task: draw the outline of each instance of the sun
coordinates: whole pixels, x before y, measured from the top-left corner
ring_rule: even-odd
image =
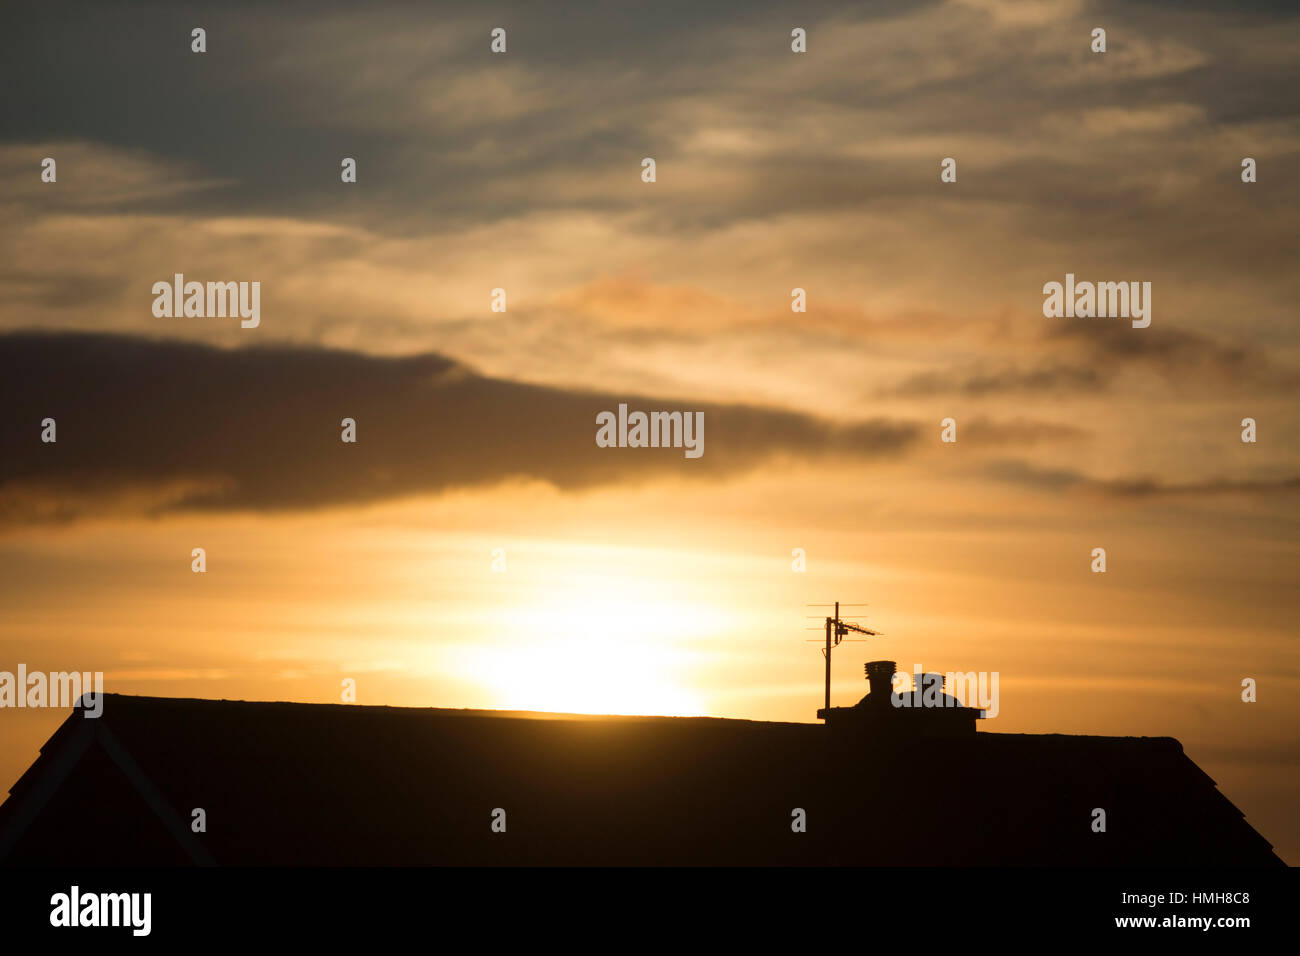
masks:
[[[626,594],[603,589],[600,598],[584,594],[553,596],[543,605],[520,613],[529,629],[505,642],[461,649],[461,672],[490,690],[495,708],[575,713],[686,716],[706,713],[702,697],[691,687],[692,655],[689,636],[712,616],[691,605],[642,594]]]

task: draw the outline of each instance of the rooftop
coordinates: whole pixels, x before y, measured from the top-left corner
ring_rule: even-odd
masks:
[[[538,864],[1281,865],[1268,844],[1172,739],[986,733],[901,739],[832,734],[822,725],[705,718],[615,717],[142,697],[109,694],[99,720],[71,713],[0,806],[0,862],[49,865],[216,864]],[[790,825],[794,808],[806,810],[807,832],[793,833]],[[191,832],[193,809],[204,809],[207,832]],[[506,833],[491,831],[491,813],[506,810]],[[1106,833],[1092,831],[1094,808],[1106,810]]]

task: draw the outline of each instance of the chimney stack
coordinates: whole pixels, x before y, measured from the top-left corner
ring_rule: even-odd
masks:
[[[946,690],[946,679],[944,673],[928,672],[920,675],[920,683],[913,689],[919,693],[926,692],[932,689],[942,695]]]
[[[896,661],[872,661],[865,664],[865,671],[870,690],[868,700],[872,706],[888,705],[893,691],[892,681],[896,668]]]

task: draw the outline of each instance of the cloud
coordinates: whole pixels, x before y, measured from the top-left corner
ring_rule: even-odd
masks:
[[[938,371],[917,372],[879,393],[885,396],[916,397],[953,394],[974,397],[1028,393],[1066,395],[1096,393],[1109,389],[1122,372],[1143,370],[1157,374],[1174,392],[1196,392],[1210,382],[1218,386],[1239,385],[1255,394],[1292,391],[1300,386],[1300,371],[1282,365],[1270,358],[1263,349],[1243,343],[1225,343],[1202,334],[1171,327],[1155,327],[1135,332],[1127,323],[1081,320],[1049,326],[1042,334],[1019,345],[1029,358],[1019,363],[995,364],[986,357]]]
[[[98,213],[165,209],[208,191],[230,186],[232,181],[202,175],[198,163],[165,160],[138,148],[105,148],[99,144],[77,138],[30,143],[22,142],[0,146],[0,177],[12,184],[0,200],[0,210],[27,218],[51,216],[66,212],[89,212]],[[48,183],[41,179],[44,158],[55,159],[56,182]]]
[[[1015,367],[1004,367],[989,371],[973,370],[950,370],[946,372],[923,372],[910,377],[886,393],[903,397],[913,397],[957,393],[972,397],[1023,392],[1072,392],[1095,391],[1105,386],[1112,375],[1110,371],[1091,367],[1061,363],[1026,369]]]
[[[645,396],[568,390],[489,378],[438,354],[388,358],[321,348],[273,347],[226,350],[195,344],[110,335],[15,333],[0,337],[0,407],[7,409],[0,433],[0,521],[18,523],[120,511],[159,513],[189,509],[283,510],[356,504],[520,478],[544,481],[568,491],[618,482],[725,477],[776,459],[828,456],[860,460],[894,457],[916,442],[917,426],[883,419],[840,425],[805,415],[754,406],[664,401]],[[690,461],[680,449],[601,449],[595,443],[597,412],[616,409],[622,401],[631,409],[704,411],[704,456]],[[39,422],[47,416],[57,420],[57,443],[41,443]],[[346,445],[339,438],[342,418],[356,419],[358,442]]]
[[[492,56],[482,15],[381,0],[361,11],[346,3],[222,6],[95,3],[23,8],[10,65],[20,82],[0,136],[0,169],[15,185],[1,200],[0,327],[165,333],[225,347],[249,341],[240,330],[153,319],[150,285],[172,275],[262,281],[264,322],[256,341],[453,357],[500,379],[804,410],[814,417],[905,417],[967,421],[973,416],[1019,414],[1089,422],[1097,455],[1124,455],[1125,398],[1221,401],[1236,422],[1247,390],[1273,403],[1295,384],[1294,270],[1289,268],[1300,179],[1300,137],[1295,122],[1298,21],[1260,3],[1182,15],[1174,4],[1114,7],[1085,0],[904,2],[850,8],[825,1],[799,8],[810,52],[791,54],[786,4],[668,4],[649,11],[595,10],[574,19],[570,3],[505,4],[510,54]],[[1151,279],[1156,303],[1153,328],[1125,335],[1041,320],[1041,284],[1068,271],[1093,279]],[[160,500],[194,501],[209,472],[155,487]],[[187,31],[207,17],[209,53],[190,54]],[[40,183],[37,163],[49,150],[60,159],[59,183]],[[1247,154],[1260,159],[1260,183],[1242,185],[1237,164]],[[1107,25],[1111,52],[1090,54],[1089,30]],[[958,158],[959,182],[939,183],[938,159]],[[359,183],[339,182],[340,157],[359,159]],[[489,291],[508,288],[509,314],[489,313]],[[659,158],[659,182],[639,182],[642,156]],[[39,79],[54,54],[66,66],[59,84]],[[790,289],[807,289],[809,312],[790,313]]]
[[[987,464],[985,471],[989,477],[1002,482],[1047,492],[1075,491],[1122,499],[1146,499],[1151,498],[1287,495],[1300,492],[1300,475],[1275,478],[1252,478],[1242,479],[1218,478],[1176,484],[1149,477],[1114,479],[1096,479],[1076,470],[1044,468],[1015,460],[1000,460]]]
[[[1083,348],[1088,366],[1112,369],[1122,366],[1147,368],[1163,376],[1168,383],[1191,389],[1201,388],[1208,382],[1219,384],[1237,383],[1247,386],[1254,392],[1269,390],[1288,391],[1300,386],[1300,373],[1273,360],[1264,349],[1241,338],[1236,342],[1223,342],[1206,335],[1173,327],[1148,328],[1137,334],[1124,323],[1084,321],[1054,326],[1048,336],[1071,351]]]
[[[995,421],[981,416],[961,422],[961,442],[978,447],[993,447],[1004,445],[1027,447],[1044,442],[1073,442],[1091,437],[1087,431],[1069,423],[1038,421],[1021,418],[1005,421]]]
[[[545,210],[607,214],[647,209],[637,164],[650,153],[663,163],[657,194],[679,189],[682,202],[656,204],[658,228],[686,231],[762,216],[865,207],[904,195],[924,201],[933,195],[937,157],[953,154],[983,187],[1039,218],[1061,201],[1062,185],[1113,199],[1117,174],[1138,180],[1131,218],[1143,221],[1152,172],[1188,162],[1189,152],[1169,148],[1185,137],[1205,137],[1196,168],[1211,176],[1225,134],[1244,117],[1285,116],[1287,79],[1294,79],[1294,23],[1249,9],[1217,22],[1149,7],[1111,26],[1111,51],[1099,58],[1087,48],[1096,7],[1073,0],[872,3],[855,9],[819,0],[798,10],[811,44],[805,56],[789,52],[790,14],[778,3],[656,4],[653,10],[598,10],[562,3],[511,3],[494,15],[510,28],[510,53],[491,56],[484,16],[445,8],[432,19],[416,4],[377,1],[362,11],[343,3],[277,6],[172,4],[163,18],[149,4],[85,3],[23,10],[14,33],[43,39],[14,49],[10,63],[17,76],[37,76],[57,48],[67,83],[33,83],[11,102],[8,138],[30,142],[79,138],[193,164],[228,187],[192,197],[188,208],[272,216],[354,216],[358,210],[340,204],[337,157],[356,156],[372,228],[396,234],[448,232]],[[208,18],[209,53],[191,55],[186,25]],[[1287,123],[1283,143],[1249,138],[1274,157],[1297,136]],[[1079,137],[1108,141],[1106,150],[1078,150]],[[1194,197],[1205,184],[1186,178],[1179,199]],[[1244,56],[1270,38],[1267,58]],[[95,166],[95,178],[110,179],[115,171]]]

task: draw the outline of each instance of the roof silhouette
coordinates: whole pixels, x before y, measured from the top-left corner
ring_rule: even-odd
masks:
[[[108,694],[98,720],[73,710],[0,806],[0,862],[23,865],[833,864],[978,865],[1283,865],[1270,846],[1172,739],[981,733],[931,738],[832,733],[825,726],[711,718],[615,717],[141,697]],[[1093,808],[1106,810],[1106,833],[1092,832]],[[806,811],[806,833],[791,832],[793,809]],[[194,807],[206,813],[206,833],[190,831]],[[506,810],[506,833],[490,829],[495,808]]]

